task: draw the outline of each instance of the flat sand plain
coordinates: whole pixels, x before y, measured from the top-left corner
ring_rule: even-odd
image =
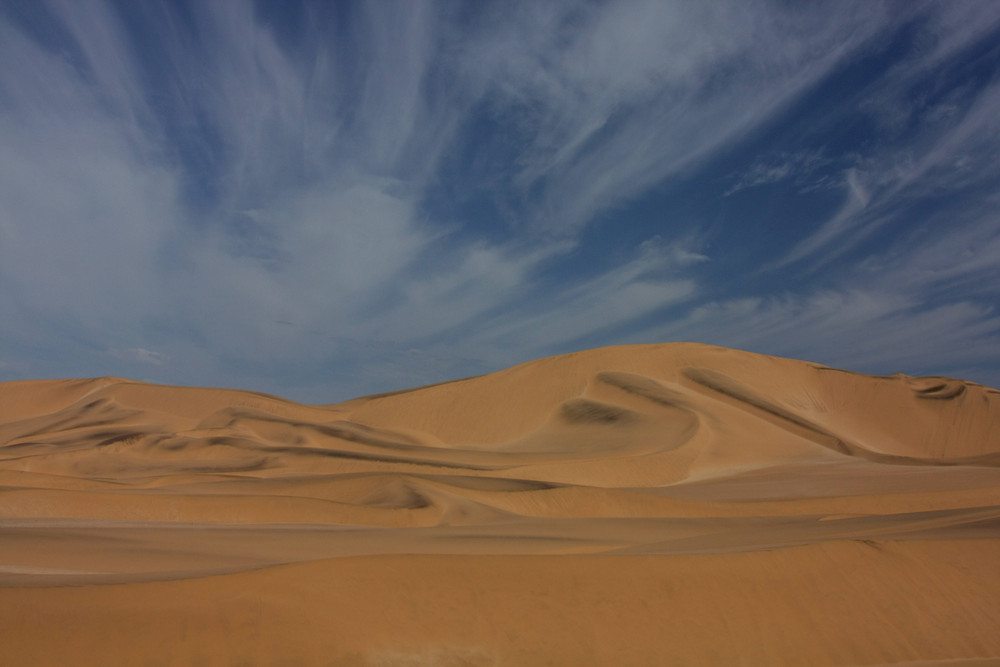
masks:
[[[154,385],[116,378],[0,383],[0,665],[217,664],[359,665],[996,664],[1000,661],[1000,391],[959,379],[856,375],[814,364],[701,345],[682,343],[605,348],[540,360],[489,375],[325,406],[309,406],[254,392]]]

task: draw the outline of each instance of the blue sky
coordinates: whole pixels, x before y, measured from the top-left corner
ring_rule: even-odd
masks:
[[[983,1],[901,2],[309,2],[0,1],[0,380],[115,375],[164,383],[240,387],[318,403],[486,372],[543,356],[604,345],[688,340],[805,359],[868,373],[947,374],[1000,386],[1000,2]]]

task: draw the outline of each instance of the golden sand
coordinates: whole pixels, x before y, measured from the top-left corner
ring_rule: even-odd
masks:
[[[691,343],[606,348],[540,360],[486,376],[325,406],[308,406],[245,391],[157,386],[115,378],[0,383],[0,665],[215,664],[373,665],[986,664],[1000,660],[1000,391],[955,379],[865,376],[800,362]]]

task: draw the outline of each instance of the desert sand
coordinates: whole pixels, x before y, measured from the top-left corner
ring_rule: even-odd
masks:
[[[1000,391],[956,379],[859,375],[815,364],[702,345],[678,343],[605,348],[544,359],[485,376],[322,406],[307,406],[264,394],[231,390],[159,386],[117,378],[0,383],[0,665],[219,664],[349,665],[1000,664]]]

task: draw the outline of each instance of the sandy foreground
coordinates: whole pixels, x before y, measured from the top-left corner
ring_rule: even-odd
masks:
[[[309,406],[247,391],[159,386],[115,378],[0,383],[0,665],[285,664],[289,665],[1000,664],[1000,391],[958,379],[857,375],[813,364],[692,343],[606,348],[535,361],[490,375],[326,406]]]

